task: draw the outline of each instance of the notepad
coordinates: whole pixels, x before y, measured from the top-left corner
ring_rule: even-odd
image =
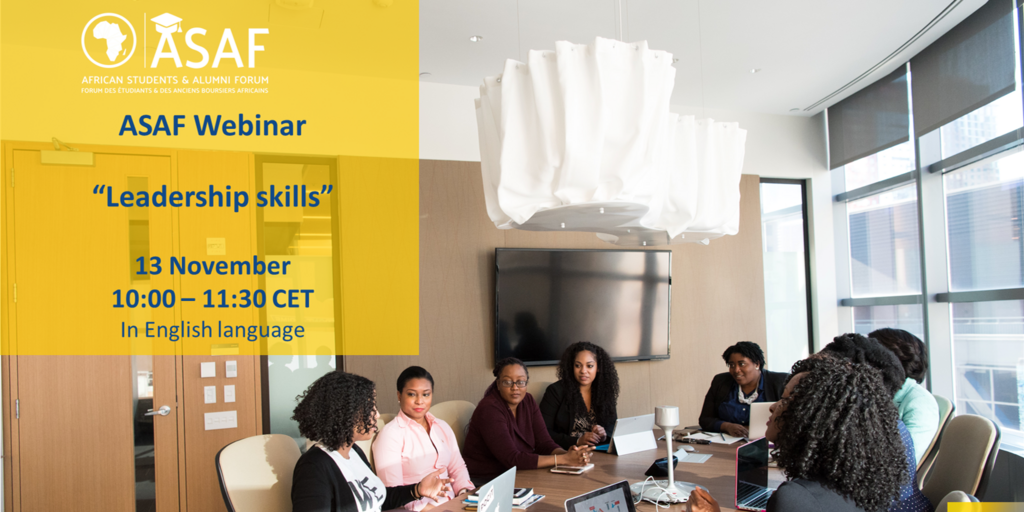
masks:
[[[711,458],[712,454],[686,452],[685,449],[680,449],[675,452],[675,456],[678,460],[678,462],[685,463],[703,463]]]
[[[697,432],[685,437],[706,440],[716,444],[732,444],[745,438],[742,437],[737,437],[724,434],[703,432]]]

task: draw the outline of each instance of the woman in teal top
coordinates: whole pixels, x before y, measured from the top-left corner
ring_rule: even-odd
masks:
[[[939,417],[938,405],[933,395],[921,385],[927,373],[928,365],[928,356],[927,349],[923,342],[911,333],[901,329],[883,328],[870,333],[869,337],[874,338],[896,355],[902,364],[907,377],[894,399],[901,419],[907,427],[913,441],[916,460],[919,464],[930,445],[938,429]]]

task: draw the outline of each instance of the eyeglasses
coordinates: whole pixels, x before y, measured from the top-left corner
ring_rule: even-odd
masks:
[[[500,380],[499,385],[503,388],[511,388],[514,384],[518,388],[525,388],[528,382],[524,380],[515,381],[507,380]]]

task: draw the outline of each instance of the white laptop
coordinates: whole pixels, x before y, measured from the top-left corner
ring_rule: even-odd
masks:
[[[653,433],[655,417],[653,413],[645,415],[618,419],[614,427],[608,452],[619,455],[623,455],[657,448],[657,443]]]
[[[751,440],[765,437],[766,433],[767,422],[771,414],[769,408],[776,402],[760,402],[751,404],[750,418],[747,439]]]
[[[478,497],[477,512],[512,512],[516,467],[512,468],[480,487],[476,493]]]

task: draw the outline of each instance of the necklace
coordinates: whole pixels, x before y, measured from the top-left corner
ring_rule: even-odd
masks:
[[[739,402],[749,405],[755,402],[758,397],[758,392],[756,388],[749,396],[746,396],[745,397],[741,387],[737,386],[738,392],[738,398]]]

